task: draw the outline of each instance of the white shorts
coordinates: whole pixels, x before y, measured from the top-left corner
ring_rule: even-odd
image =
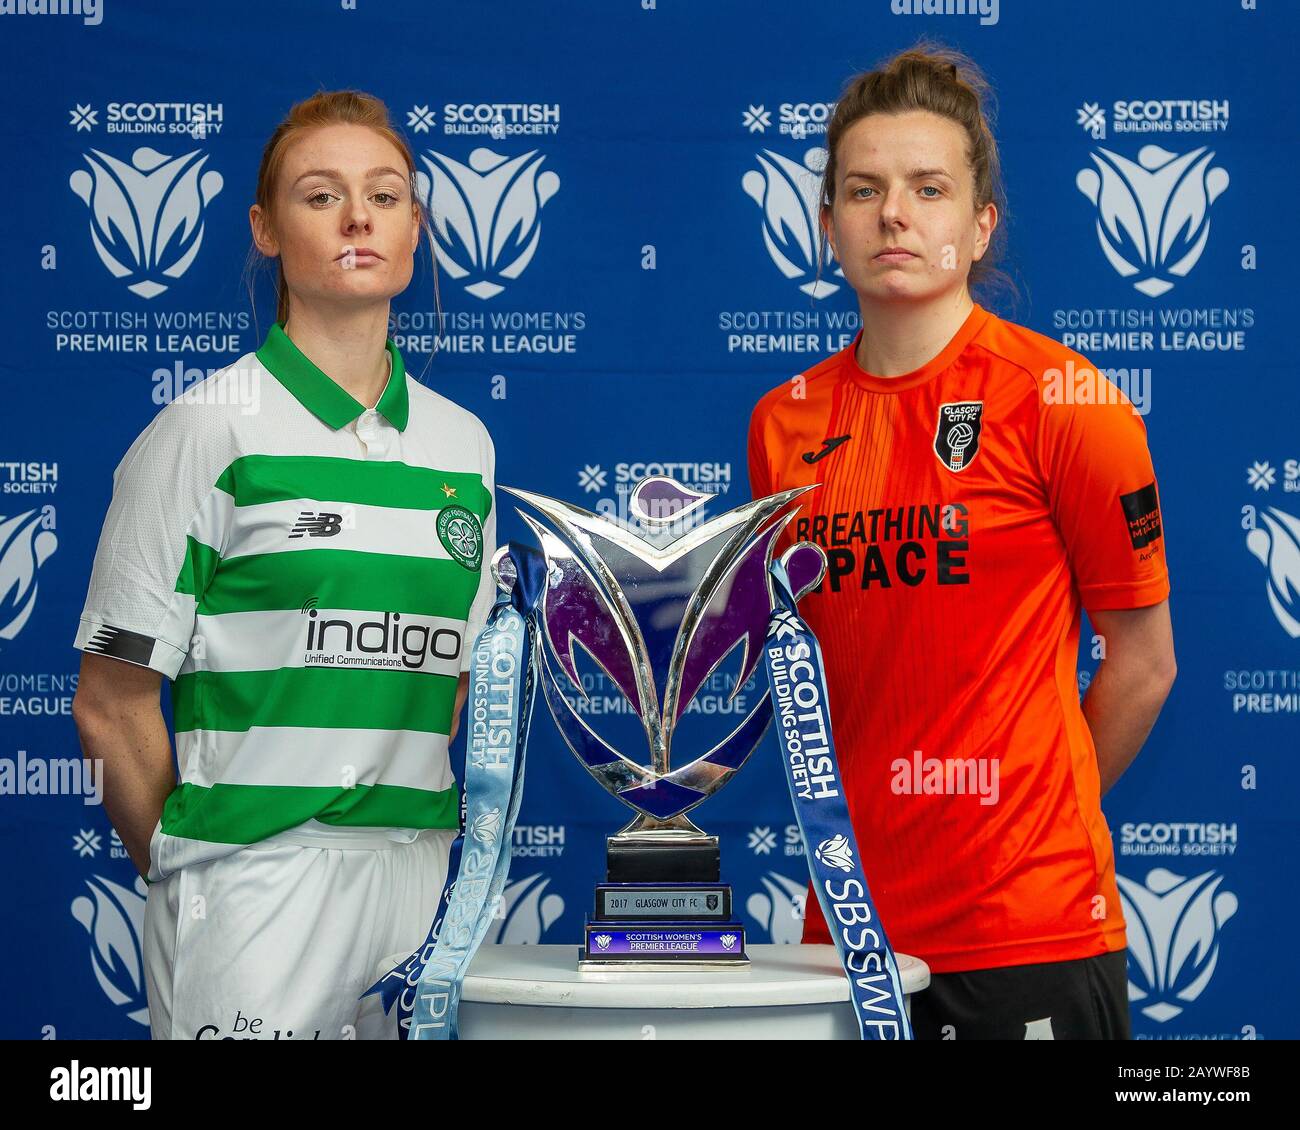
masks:
[[[295,829],[226,856],[176,871],[148,888],[142,949],[153,1039],[397,1039],[396,1010],[385,1016],[378,995],[357,998],[379,978],[378,964],[389,954],[414,952],[425,940],[446,875],[453,830],[426,830],[409,842],[397,842],[380,831]]]

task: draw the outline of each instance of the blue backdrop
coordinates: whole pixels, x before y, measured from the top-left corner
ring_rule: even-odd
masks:
[[[480,252],[448,235],[439,326],[427,269],[395,303],[392,332],[414,373],[482,418],[497,442],[498,480],[595,507],[616,505],[636,478],[659,469],[737,503],[748,496],[743,452],[749,411],[759,394],[850,341],[858,325],[853,296],[832,266],[815,282],[810,219],[793,186],[818,159],[829,108],[846,76],[927,35],[968,51],[993,79],[1009,201],[1009,267],[1020,294],[993,304],[1001,315],[1068,342],[1099,365],[1137,375],[1164,505],[1180,678],[1147,747],[1105,802],[1129,924],[1134,1032],[1144,1039],[1298,1036],[1285,940],[1300,924],[1288,891],[1295,860],[1300,684],[1300,402],[1292,356],[1296,99],[1290,48],[1300,24],[1294,6],[1271,0],[1005,0],[971,4],[896,0],[654,0],[223,4],[217,7],[105,0],[78,15],[0,11],[0,132],[12,198],[3,286],[5,412],[0,413],[0,787],[5,1037],[141,1037],[148,1031],[139,949],[144,892],[100,808],[70,790],[33,794],[37,771],[79,754],[70,708],[80,656],[71,647],[117,459],[170,395],[258,345],[276,311],[268,273],[260,275],[256,316],[241,279],[250,242],[247,219],[262,144],[291,103],[321,89],[357,86],[384,99],[411,143],[427,185],[455,183],[500,223],[521,215],[532,251]],[[540,715],[500,941],[575,942],[622,808],[593,785]],[[807,877],[771,735],[742,774],[698,815],[723,841],[723,867],[754,940],[797,941],[796,903]],[[509,160],[519,164],[506,201],[482,175]],[[501,495],[502,538],[525,532]],[[136,221],[139,238],[98,233]],[[724,679],[704,696],[716,706],[728,694]],[[1081,685],[1097,664],[1084,647]],[[152,207],[167,184],[171,211]]]

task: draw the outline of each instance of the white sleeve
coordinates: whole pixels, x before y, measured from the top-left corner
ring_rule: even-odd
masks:
[[[482,525],[483,543],[480,581],[468,615],[461,657],[461,673],[469,671],[474,643],[485,625],[487,617],[497,595],[491,571],[491,560],[496,551],[496,528],[497,510],[494,485],[495,471],[495,458],[494,445],[485,428],[483,434],[482,478],[488,497],[488,514]]]
[[[226,463],[228,426],[218,406],[177,401],[165,407],[134,441],[114,472],[112,498],[100,536],[74,647],[150,668],[173,680],[189,651],[197,604],[224,547],[233,500],[214,485]]]

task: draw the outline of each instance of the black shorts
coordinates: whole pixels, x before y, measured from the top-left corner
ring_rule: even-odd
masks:
[[[911,996],[911,1022],[916,1039],[1079,1039],[1130,1040],[1130,1021],[1127,994],[1126,950],[1120,950],[1083,959],[933,975],[929,987]]]

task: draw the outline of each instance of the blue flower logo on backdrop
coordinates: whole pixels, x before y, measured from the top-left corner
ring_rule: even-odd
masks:
[[[496,296],[523,273],[535,255],[541,235],[541,211],[561,187],[557,173],[540,168],[546,157],[533,150],[512,159],[480,146],[471,153],[467,165],[430,149],[420,159],[429,171],[416,174],[420,192],[432,214],[437,260],[452,278],[462,282],[467,293],[485,301]]]
[[[58,540],[54,531],[54,508],[48,506],[31,510],[7,518],[0,514],[0,643],[13,640],[27,623],[35,606],[38,593],[37,572],[57,548]]]
[[[1264,525],[1250,530],[1246,536],[1246,546],[1268,570],[1267,592],[1270,605],[1279,623],[1291,638],[1300,638],[1300,519],[1274,507],[1269,507],[1259,515]]]
[[[90,237],[102,262],[114,277],[126,281],[128,291],[149,300],[165,292],[194,262],[203,241],[206,208],[222,189],[225,180],[219,172],[204,167],[210,156],[197,150],[172,158],[145,145],[134,150],[129,164],[97,149],[82,155],[91,170],[79,169],[70,174],[69,185],[89,210]]]
[[[1183,1013],[1185,1005],[1199,998],[1211,980],[1219,958],[1219,934],[1223,925],[1238,911],[1237,895],[1220,889],[1225,877],[1212,871],[1187,879],[1161,867],[1148,872],[1145,886],[1117,874],[1124,916],[1128,923],[1129,1001],[1140,1002],[1141,1013],[1162,1024]]]
[[[755,155],[760,169],[747,171],[741,181],[744,190],[761,209],[763,242],[773,262],[787,279],[800,280],[799,290],[815,299],[822,299],[840,290],[838,283],[816,278],[819,237],[819,217],[820,179],[828,156],[825,148],[813,147],[806,152],[801,163],[768,149]],[[828,246],[823,270],[829,270],[835,262]],[[842,279],[842,270],[836,265],[832,274]]]
[[[1209,208],[1229,185],[1227,170],[1210,166],[1216,154],[1203,146],[1181,156],[1150,143],[1139,150],[1137,163],[1101,147],[1090,154],[1096,167],[1078,171],[1075,186],[1097,209],[1096,229],[1101,248],[1114,269],[1124,278],[1134,278],[1134,288],[1148,297],[1159,297],[1174,287],[1175,280],[1186,276],[1199,260],[1209,239]]]

